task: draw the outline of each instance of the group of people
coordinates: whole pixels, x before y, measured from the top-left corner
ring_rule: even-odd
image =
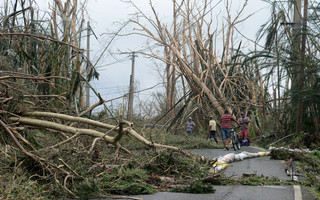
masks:
[[[241,143],[244,138],[247,139],[249,144],[250,144],[249,124],[250,120],[249,117],[246,116],[244,112],[241,112],[241,117],[237,120],[232,116],[229,114],[228,110],[225,110],[224,115],[222,115],[221,120],[221,138],[223,142],[224,148],[224,150],[229,150],[229,146],[231,139],[231,122],[234,121],[240,128],[239,138]],[[210,116],[209,127],[209,139],[213,138],[216,143],[218,144],[218,142],[216,132],[216,122],[213,117],[214,116]],[[193,122],[191,117],[190,116],[188,122],[187,120],[186,128],[186,132],[188,135],[192,135],[193,131],[196,126],[197,125]]]

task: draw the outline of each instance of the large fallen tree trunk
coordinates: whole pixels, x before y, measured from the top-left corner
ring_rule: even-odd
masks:
[[[125,133],[129,134],[144,144],[152,148],[165,148],[173,151],[180,152],[186,155],[190,156],[191,154],[183,150],[176,147],[154,143],[149,141],[133,130],[133,123],[124,120],[120,120],[119,126],[111,125],[85,118],[69,116],[69,115],[53,113],[49,112],[26,112],[20,117],[9,117],[14,122],[18,122],[23,125],[28,125],[41,128],[46,128],[68,133],[74,134],[75,135],[65,141],[67,142],[81,135],[86,135],[99,138],[103,138],[106,142],[115,145],[118,151],[121,146],[119,142]],[[91,125],[97,127],[104,128],[108,130],[116,131],[119,133],[115,136],[110,136],[105,133],[91,129],[78,128],[65,125],[49,121],[30,118],[28,117],[44,117],[51,118],[60,119],[68,121]],[[124,124],[128,125],[130,127],[122,128]]]

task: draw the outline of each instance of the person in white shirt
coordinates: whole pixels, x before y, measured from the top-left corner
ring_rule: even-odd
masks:
[[[194,128],[195,128],[196,124],[193,122],[191,117],[189,117],[189,119],[186,124],[186,134],[192,136]]]

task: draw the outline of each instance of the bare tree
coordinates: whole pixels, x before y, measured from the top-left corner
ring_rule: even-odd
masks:
[[[246,0],[235,16],[231,16],[231,7],[229,1],[225,1],[226,25],[222,25],[221,29],[212,22],[215,5],[213,1],[204,1],[202,5],[199,2],[187,0],[182,2],[171,26],[160,21],[160,17],[153,6],[151,0],[149,3],[153,17],[149,17],[144,13],[131,1],[130,2],[138,11],[138,20],[132,20],[130,21],[138,26],[134,34],[140,35],[153,40],[155,45],[163,46],[164,50],[164,57],[153,52],[151,45],[150,48],[150,53],[140,52],[142,54],[158,59],[166,64],[167,82],[167,95],[168,101],[173,98],[168,91],[173,90],[173,84],[170,85],[170,79],[173,73],[169,66],[174,67],[178,77],[188,82],[187,86],[192,92],[192,100],[193,104],[201,105],[196,110],[200,109],[206,113],[206,115],[211,114],[218,117],[223,114],[226,108],[231,113],[236,114],[245,107],[248,111],[250,108],[261,107],[260,102],[253,101],[253,96],[261,91],[253,88],[259,88],[260,81],[255,81],[254,65],[250,62],[244,64],[242,62],[245,58],[242,53],[241,41],[235,41],[235,32],[238,32],[236,26],[242,23],[252,15],[242,17],[247,4]],[[223,50],[220,55],[217,51],[217,37],[223,37]],[[184,116],[191,112],[186,110]],[[193,111],[197,107],[191,106]],[[173,30],[168,28],[173,26]],[[234,48],[236,44],[238,48]]]

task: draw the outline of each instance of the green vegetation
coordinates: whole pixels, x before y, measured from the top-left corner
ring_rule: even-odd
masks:
[[[258,186],[269,185],[292,185],[293,183],[289,181],[281,181],[279,178],[275,177],[268,177],[262,176],[264,175],[259,176],[255,174],[254,175],[248,176],[244,176],[240,179],[239,180],[242,185]]]
[[[274,159],[284,160],[288,160],[291,158],[295,161],[297,162],[298,166],[296,170],[295,169],[295,173],[302,173],[305,178],[305,180],[299,183],[305,186],[306,186],[313,192],[315,196],[320,197],[320,186],[319,188],[320,182],[320,152],[316,150],[315,150],[310,153],[301,153],[279,150],[272,150],[271,153],[271,158]]]
[[[169,185],[177,185],[177,189],[188,187],[188,192],[197,193],[210,192],[209,187],[205,183],[202,189],[196,187],[197,181],[207,177],[210,166],[207,161],[202,161],[196,157],[188,157],[180,153],[160,150],[155,151],[146,147],[135,141],[129,141],[133,138],[128,137],[124,141],[128,143],[126,147],[131,151],[132,155],[120,154],[118,158],[114,158],[114,148],[105,148],[105,143],[101,142],[96,143],[97,148],[101,148],[99,158],[94,162],[90,156],[85,151],[81,151],[81,146],[77,149],[66,144],[57,149],[40,150],[41,155],[46,155],[49,161],[58,165],[62,164],[59,159],[63,159],[69,166],[73,166],[74,172],[80,175],[76,178],[66,178],[58,174],[54,177],[45,174],[40,165],[33,160],[20,153],[18,154],[13,148],[9,151],[4,149],[9,146],[1,146],[2,151],[7,153],[7,157],[1,157],[0,182],[7,186],[1,188],[0,197],[4,199],[18,198],[24,196],[28,199],[52,199],[53,196],[59,198],[76,196],[83,199],[114,195],[152,194],[160,190],[170,189]],[[163,142],[168,145],[172,145],[181,144],[181,147],[200,148],[206,148],[212,144],[204,138],[195,136],[191,137],[187,137],[184,135],[158,134],[154,137],[154,141]],[[52,136],[43,137],[42,133],[34,134],[30,134],[31,142],[40,141],[40,143],[50,142]],[[69,190],[67,193],[60,185],[52,184],[56,181],[62,181]],[[85,145],[86,138],[82,141]]]
[[[16,166],[12,168],[2,168],[1,166],[0,173],[0,199],[19,199],[34,200],[34,199],[38,200],[49,199],[47,191],[49,190],[50,186],[32,179],[26,171],[26,170],[21,169],[21,167]],[[5,161],[5,159],[1,159],[1,162]],[[15,164],[21,164],[20,162]]]

